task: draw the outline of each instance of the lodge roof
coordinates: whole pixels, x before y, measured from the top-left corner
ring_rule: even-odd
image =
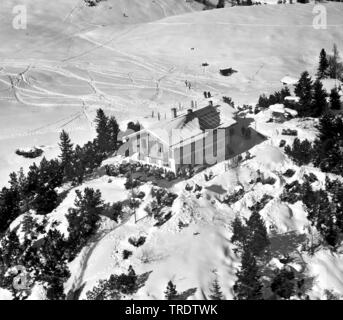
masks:
[[[237,122],[230,116],[222,116],[221,106],[208,105],[200,109],[193,109],[186,113],[180,115],[175,118],[155,123],[151,126],[146,128],[141,131],[127,136],[127,138],[144,131],[146,131],[153,135],[167,145],[171,146],[175,146],[184,141],[184,142],[191,138],[197,139],[197,138],[202,138],[206,130],[210,130],[212,129],[229,127]],[[177,130],[177,135],[172,134],[174,130]]]

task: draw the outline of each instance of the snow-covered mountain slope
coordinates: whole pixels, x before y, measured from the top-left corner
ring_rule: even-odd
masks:
[[[138,214],[142,218],[135,222],[134,215],[118,224],[104,220],[98,240],[85,247],[78,257],[69,265],[72,275],[65,285],[66,293],[82,286],[81,299],[85,299],[87,291],[92,289],[99,279],[108,279],[110,275],[125,272],[130,264],[140,274],[152,271],[151,275],[145,285],[133,298],[138,299],[163,299],[166,283],[171,279],[180,291],[197,288],[196,293],[189,299],[201,299],[208,298],[210,285],[217,274],[223,293],[228,300],[233,298],[232,286],[236,278],[235,274],[239,264],[239,260],[230,241],[232,234],[231,224],[236,215],[249,218],[251,212],[250,208],[267,195],[271,198],[260,212],[266,223],[271,239],[271,257],[270,266],[274,270],[283,266],[277,258],[289,256],[293,259],[291,266],[306,276],[308,287],[306,293],[312,299],[326,299],[326,289],[338,295],[343,295],[343,289],[340,248],[335,254],[320,246],[312,256],[306,249],[317,235],[315,230],[307,219],[307,213],[301,201],[292,204],[279,200],[286,184],[295,181],[303,182],[305,175],[314,174],[318,180],[313,186],[317,189],[325,188],[325,176],[335,180],[335,175],[322,173],[319,169],[309,166],[297,167],[284,153],[283,149],[278,147],[280,140],[286,138],[281,133],[283,129],[292,129],[296,127],[300,138],[313,139],[316,135],[313,120],[294,120],[280,124],[266,122],[271,115],[271,111],[265,111],[256,118],[258,130],[264,132],[269,139],[251,150],[251,158],[242,162],[239,166],[228,168],[223,162],[185,181],[175,184],[170,190],[179,196],[172,206],[172,218],[159,227],[155,226],[155,220],[143,214]],[[243,187],[245,193],[229,205],[220,202],[217,194],[209,191],[209,186],[220,186],[232,195]],[[131,236],[136,238],[140,236],[146,237],[145,243],[138,248],[133,247],[128,240]],[[255,181],[261,175],[265,178],[272,178],[276,181],[271,184],[263,184]],[[103,176],[103,186],[97,182],[97,186],[106,193],[109,177]],[[147,196],[137,212],[144,213],[144,209],[151,199]],[[295,171],[294,176],[289,178],[283,175],[288,168]],[[123,259],[123,250],[133,251],[129,259]],[[148,196],[152,186],[148,184],[143,186],[144,191]],[[214,178],[207,182],[204,175],[211,172]],[[107,159],[105,164],[118,163],[116,159]],[[194,192],[196,184],[202,187],[201,191]],[[186,184],[194,188],[190,191],[185,189]],[[115,179],[110,184],[123,183]],[[289,143],[295,138],[288,137]],[[113,195],[113,202],[118,199]]]
[[[6,0],[1,8],[1,34],[6,34],[6,40],[0,51],[0,183],[6,182],[10,170],[16,170],[22,165],[27,166],[33,161],[19,158],[14,153],[15,148],[45,144],[45,156],[57,156],[58,132],[64,128],[70,131],[73,142],[81,144],[94,136],[94,128],[90,120],[94,118],[94,109],[100,106],[111,112],[123,123],[136,119],[143,121],[154,110],[170,116],[170,107],[180,103],[187,108],[192,100],[198,100],[199,106],[208,103],[202,97],[203,91],[212,91],[214,101],[219,101],[223,95],[233,97],[236,103],[255,103],[260,93],[281,89],[280,79],[286,75],[296,78],[305,68],[313,73],[317,65],[319,50],[324,47],[329,51],[334,42],[342,49],[342,4],[325,4],[328,12],[328,25],[326,30],[313,29],[313,5],[237,7],[203,12],[196,12],[183,2],[162,0],[147,1],[105,1],[96,8],[86,8],[77,1],[64,0],[50,4],[51,11],[40,1],[27,1],[29,18],[27,30],[13,30],[9,14],[13,3]],[[251,150],[252,159],[246,160],[237,168],[225,169],[224,163],[213,167],[214,179],[206,182],[203,172],[170,188],[178,196],[171,209],[173,217],[160,227],[156,227],[154,219],[147,217],[135,223],[134,216],[127,216],[118,224],[104,217],[98,234],[69,265],[71,276],[65,284],[65,294],[82,288],[80,299],[100,280],[126,271],[131,264],[138,274],[153,271],[147,282],[134,298],[158,299],[163,297],[167,282],[172,279],[180,291],[196,288],[196,293],[191,298],[202,299],[208,296],[210,285],[216,272],[225,297],[233,298],[232,287],[239,261],[229,240],[232,234],[230,225],[236,214],[248,218],[251,207],[266,194],[272,198],[261,212],[272,235],[273,254],[291,255],[294,259],[293,266],[315,280],[307,293],[312,298],[325,298],[325,288],[343,295],[341,255],[321,248],[312,256],[300,248],[307,245],[314,230],[310,228],[303,203],[288,204],[279,200],[285,184],[297,180],[302,181],[305,174],[313,173],[318,177],[317,187],[324,187],[325,175],[316,168],[295,166],[278,146],[281,139],[291,142],[294,138],[281,135],[282,129],[297,129],[299,138],[315,139],[316,133],[313,121],[292,120],[283,124],[268,123],[271,114],[267,111],[256,115],[256,130],[269,137],[267,141]],[[114,179],[105,175],[85,183],[76,189],[88,187],[99,188],[106,202],[115,202],[130,197],[124,186],[124,179]],[[73,205],[75,193],[73,188],[57,209],[49,215],[50,223],[57,220],[63,233],[67,234],[65,215]],[[205,188],[217,185],[232,193],[243,187],[245,191],[243,196],[231,205],[223,204]],[[250,183],[258,177],[258,170],[266,176],[276,179],[274,184]],[[144,216],[144,209],[150,200],[151,184],[142,187],[147,195],[138,211]],[[127,238],[145,236],[147,241],[140,248],[134,248]],[[239,71],[230,77],[222,77],[218,70],[230,67]],[[204,188],[198,193],[185,190],[186,183],[199,185]],[[286,178],[281,174],[292,167],[296,174],[291,178]],[[133,251],[130,259],[123,259],[123,250]],[[36,287],[31,298],[43,298]],[[191,89],[186,88],[185,79],[191,83]],[[283,245],[291,238],[290,246]],[[20,223],[19,218],[11,227]]]
[[[314,174],[318,180],[312,185],[316,189],[325,189],[325,178],[336,179],[336,175],[326,174],[311,166],[298,167],[286,156],[282,148],[278,147],[281,139],[286,139],[290,144],[294,137],[281,135],[282,129],[297,129],[299,138],[315,139],[314,120],[293,119],[284,123],[270,123],[271,111],[267,110],[255,116],[258,130],[264,133],[269,139],[251,150],[250,158],[245,160],[237,167],[220,163],[186,181],[179,182],[168,189],[178,196],[171,207],[172,217],[161,226],[156,226],[156,220],[148,216],[145,209],[152,200],[150,183],[142,185],[137,191],[143,191],[146,195],[136,212],[136,216],[128,214],[117,223],[105,217],[102,218],[101,226],[96,235],[68,265],[71,275],[63,287],[67,295],[80,289],[79,298],[86,299],[86,293],[90,290],[101,280],[108,279],[111,274],[125,273],[131,264],[138,275],[151,271],[147,283],[131,299],[163,299],[167,282],[172,280],[179,292],[197,289],[188,299],[205,299],[209,297],[211,285],[216,276],[226,299],[233,299],[232,287],[236,279],[236,272],[240,265],[239,259],[230,240],[232,233],[231,223],[236,216],[248,218],[252,212],[250,208],[266,196],[270,198],[260,213],[266,224],[271,241],[270,253],[271,259],[265,268],[274,271],[284,266],[280,258],[289,257],[293,260],[289,265],[305,277],[306,294],[312,299],[326,299],[328,290],[338,296],[343,296],[343,271],[341,267],[342,256],[340,248],[334,254],[324,247],[317,247],[312,256],[308,250],[313,240],[318,237],[316,230],[310,225],[305,207],[300,200],[292,204],[279,199],[286,185],[294,181],[303,182],[306,175]],[[130,193],[123,188],[126,179],[104,176],[88,181],[76,189],[81,190],[87,187],[99,189],[105,201],[111,203],[123,200],[130,197]],[[75,189],[71,189],[62,204],[48,216],[50,226],[54,221],[60,222],[58,229],[68,238],[66,214],[69,208],[74,206]],[[230,204],[222,203],[217,193],[210,191],[212,186],[221,186],[228,194],[232,195],[241,189],[245,191]],[[31,299],[44,298],[44,292],[38,284],[32,292]],[[145,241],[140,247],[134,247],[128,239],[144,237]],[[103,165],[118,165],[122,158],[108,158]],[[255,182],[260,177],[274,179],[273,183]],[[283,175],[289,168],[295,171],[291,178]],[[124,259],[123,250],[132,252],[131,257]],[[11,226],[13,230],[21,222],[19,217]],[[204,176],[211,173],[214,177],[208,181]],[[195,185],[202,186],[201,190],[195,191]],[[3,296],[9,295],[5,290]],[[187,190],[186,185],[193,187]]]

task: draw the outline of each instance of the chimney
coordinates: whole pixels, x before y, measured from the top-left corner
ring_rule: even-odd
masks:
[[[187,112],[188,114],[192,114],[193,110],[192,109],[188,109]]]
[[[213,106],[213,101],[211,99],[209,102],[210,107],[211,106]]]
[[[176,118],[177,116],[177,108],[173,108],[171,109],[172,113],[172,118]]]

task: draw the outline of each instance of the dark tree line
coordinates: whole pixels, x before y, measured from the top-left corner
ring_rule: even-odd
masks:
[[[286,146],[285,149],[286,154],[296,163],[299,165],[304,165],[312,162],[315,166],[320,168],[324,172],[332,173],[343,176],[343,121],[341,117],[330,114],[325,114],[320,120],[318,125],[319,135],[313,144],[306,140],[300,142],[300,139],[295,139],[292,146]]]
[[[64,299],[63,284],[70,274],[66,262],[73,260],[76,255],[95,233],[98,227],[99,216],[106,209],[108,213],[116,210],[116,217],[121,216],[117,209],[102,202],[100,192],[89,189],[84,189],[84,194],[78,191],[75,203],[75,208],[69,210],[67,215],[69,236],[67,240],[56,228],[54,224],[46,231],[47,220],[39,223],[29,215],[30,210],[39,215],[45,215],[53,211],[65,197],[66,193],[59,193],[57,188],[61,187],[63,183],[71,182],[75,185],[82,182],[84,178],[100,165],[103,160],[116,150],[119,146],[117,139],[119,128],[114,117],[108,118],[100,108],[97,112],[97,137],[82,147],[78,146],[74,148],[68,134],[63,130],[60,136],[60,147],[61,153],[59,159],[48,160],[44,158],[37,166],[36,162],[30,166],[26,175],[22,169],[17,173],[10,173],[9,187],[4,187],[0,193],[0,286],[12,290],[14,295],[17,299],[26,297],[13,290],[12,283],[15,275],[6,273],[9,268],[18,265],[23,265],[33,278],[33,283],[41,282],[45,284],[48,299]],[[25,242],[20,242],[16,233],[18,228],[9,232],[8,227],[17,217],[25,213],[21,229],[25,232]]]
[[[332,54],[328,56],[324,48],[321,50],[319,58],[319,64],[317,73],[317,77],[320,79],[329,78],[334,79],[343,80],[343,64],[341,60],[339,52],[336,44],[335,43],[333,47]]]
[[[327,55],[325,49],[320,50],[319,63],[315,81],[312,80],[307,71],[303,72],[295,88],[295,93],[299,98],[299,102],[294,107],[299,112],[299,116],[306,117],[319,117],[327,112],[330,106],[332,110],[340,110],[341,105],[338,87],[333,88],[329,94],[323,88],[321,80],[328,78],[343,80],[343,64],[341,61],[339,53],[336,45],[333,46],[333,55]],[[328,96],[330,99],[328,104],[327,100]]]
[[[307,71],[304,71],[301,75],[299,80],[295,86],[294,93],[299,99],[298,103],[286,100],[285,97],[292,95],[287,87],[278,92],[276,92],[268,97],[264,94],[260,96],[257,105],[257,109],[265,109],[274,104],[281,103],[288,107],[297,111],[299,117],[320,117],[331,110],[339,110],[342,108],[339,94],[340,86],[333,88],[329,94],[323,87],[322,80],[328,78],[343,80],[343,65],[336,45],[333,46],[333,55],[327,55],[325,49],[320,50],[319,63],[315,81],[312,79]]]
[[[19,215],[29,210],[33,210],[38,214],[45,215],[55,209],[63,198],[64,194],[58,194],[56,189],[66,182],[72,182],[74,185],[82,183],[85,177],[93,172],[94,169],[98,167],[105,158],[118,149],[120,145],[117,140],[119,131],[119,127],[114,117],[107,117],[102,109],[97,110],[96,124],[97,136],[94,140],[87,143],[82,147],[78,145],[74,148],[69,136],[67,132],[62,131],[60,135],[60,141],[59,145],[61,151],[59,159],[48,160],[44,157],[38,166],[35,162],[30,166],[26,176],[21,169],[18,173],[10,173],[9,187],[4,187],[0,193],[0,233],[5,232],[12,221],[16,219]]]
[[[66,298],[63,287],[64,282],[69,278],[70,274],[67,263],[73,260],[80,251],[97,231],[99,226],[100,215],[104,212],[105,206],[101,198],[101,193],[97,190],[90,189],[86,188],[83,193],[76,191],[75,207],[69,210],[67,215],[69,236],[67,238],[56,229],[57,225],[55,222],[48,230],[46,221],[39,223],[29,215],[25,216],[22,229],[25,234],[25,241],[20,243],[15,229],[11,232],[7,231],[0,241],[0,287],[6,288],[12,291],[16,298],[25,298],[25,296],[20,296],[20,292],[15,291],[12,286],[13,280],[13,276],[9,274],[7,270],[12,267],[18,265],[23,265],[32,279],[32,284],[40,282],[45,283],[47,298],[53,300]]]
[[[308,219],[321,235],[324,243],[328,245],[334,250],[341,244],[343,233],[343,184],[338,180],[331,180],[326,177],[325,185],[325,189],[313,190],[311,183],[316,181],[317,177],[304,176],[305,183],[301,184],[297,181],[285,186],[284,191],[280,198],[283,201],[294,203],[298,201],[302,201],[306,207]]]
[[[118,275],[112,274],[108,280],[100,280],[96,286],[90,291],[86,293],[88,300],[121,300],[126,296],[135,294],[145,283],[148,279],[151,272],[146,273],[138,276],[132,267],[130,266],[127,274],[122,274]]]
[[[260,109],[265,109],[272,105],[280,103],[285,103],[285,97],[290,96],[291,94],[289,89],[288,88],[287,86],[279,91],[277,91],[268,97],[264,94],[262,94],[259,98],[259,100],[257,106]]]
[[[326,99],[328,95],[319,79],[313,81],[307,71],[302,73],[300,78],[297,84],[296,84],[294,92],[299,99],[299,101],[292,106],[290,106],[297,110],[300,117],[319,117],[328,111],[328,104]]]
[[[231,242],[237,245],[241,254],[241,267],[237,274],[237,279],[233,288],[235,295],[235,299],[242,300],[258,300],[262,299],[262,291],[263,285],[262,285],[260,272],[258,264],[260,259],[265,255],[270,242],[264,222],[258,211],[254,208],[252,208],[253,211],[249,219],[244,222],[237,216],[233,222],[232,226],[233,232]]]

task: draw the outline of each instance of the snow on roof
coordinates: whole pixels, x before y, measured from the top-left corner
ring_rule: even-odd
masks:
[[[284,84],[293,85],[295,85],[298,81],[298,79],[288,76],[283,77],[280,81]]]
[[[295,110],[288,108],[284,108],[285,112],[286,112],[295,117],[296,116],[298,115],[298,112]]]
[[[299,102],[299,97],[293,96],[288,96],[284,98],[286,101],[290,101]]]
[[[273,105],[272,105],[268,108],[272,111],[275,112],[284,113],[285,111],[284,105],[282,104],[275,104]]]
[[[143,130],[150,133],[168,145],[176,146],[182,142],[194,137],[202,138],[206,130],[228,127],[236,123],[236,122],[232,117],[234,113],[231,107],[224,108],[219,106],[214,106],[210,105],[199,109],[194,109],[190,110],[186,113],[184,113],[173,119],[156,122]],[[138,133],[134,133],[126,137],[129,137]]]
[[[283,104],[273,104],[275,105],[271,105],[269,108],[272,112],[279,113],[283,113],[281,114],[287,113],[291,115],[292,116],[297,116],[298,112],[295,110],[289,108],[285,108]]]
[[[152,133],[157,137],[164,141],[166,144],[170,144],[170,138],[172,139],[171,144],[179,143],[182,139],[184,141],[192,137],[203,133],[200,127],[199,119],[195,118],[190,121],[186,121],[186,116],[182,116],[174,119],[174,121],[166,121],[161,123],[158,127],[154,127],[148,128],[148,131]]]
[[[218,107],[218,111],[220,112],[221,125],[219,126],[223,128],[225,127],[229,127],[235,124],[236,123],[236,119],[235,121],[234,118],[236,111],[235,109],[229,106],[223,105]]]

